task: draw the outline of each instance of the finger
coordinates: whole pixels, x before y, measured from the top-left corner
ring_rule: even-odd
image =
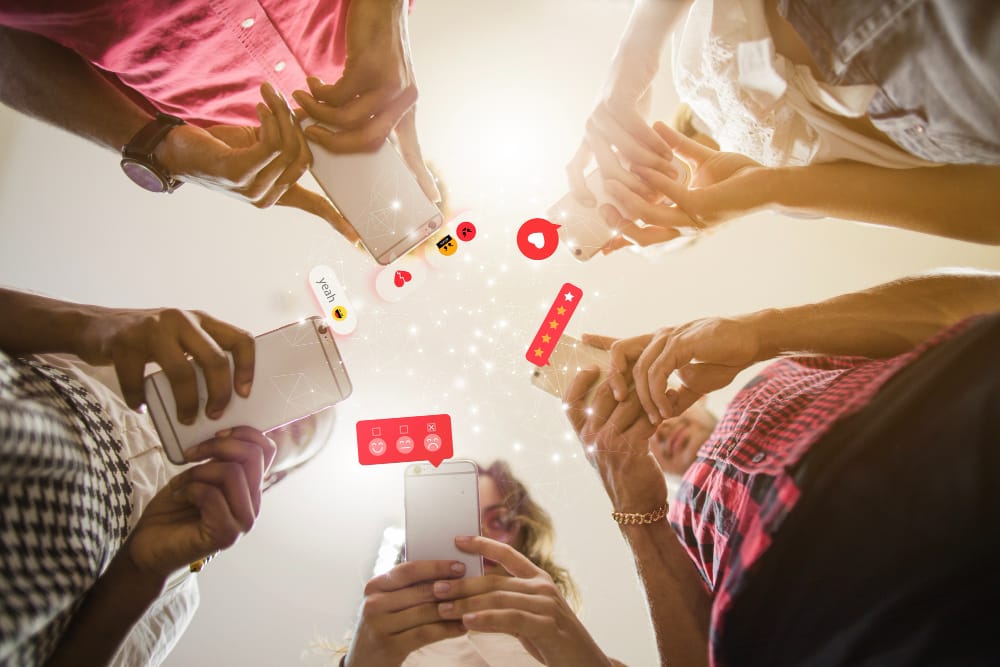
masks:
[[[441,603],[437,607],[440,618],[449,619],[461,619],[465,613],[502,609],[517,610],[543,616],[553,617],[560,611],[556,600],[548,596],[507,591],[501,590]]]
[[[548,589],[549,584],[538,578],[523,578],[505,575],[486,575],[474,577],[433,582],[433,596],[439,601],[454,600],[501,590],[530,594],[537,594]]]
[[[382,148],[389,134],[403,115],[414,104],[415,96],[400,95],[370,122],[358,129],[333,132],[318,125],[313,125],[304,130],[309,141],[314,141],[333,153],[373,152]]]
[[[596,206],[596,199],[587,187],[584,173],[592,156],[592,152],[587,142],[583,141],[572,159],[567,165],[566,172],[569,182],[571,191],[576,199],[586,206]]]
[[[239,522],[232,514],[222,490],[213,485],[184,479],[180,485],[182,497],[198,509],[202,528],[197,533],[205,538],[200,546],[207,553],[232,546],[243,532]],[[195,469],[181,474],[186,475]]]
[[[607,255],[619,249],[633,245],[628,239],[621,235],[617,235],[610,241],[601,248],[601,252],[603,255]]]
[[[189,316],[185,314],[183,318],[177,321],[175,335],[183,350],[190,355],[201,369],[205,380],[207,394],[205,412],[210,419],[219,419],[231,399],[232,389],[231,369],[229,359],[222,349],[210,335]]]
[[[365,92],[374,88],[377,84],[374,79],[362,76],[355,76],[351,68],[346,68],[342,77],[332,84],[327,84],[317,77],[307,77],[306,82],[312,94],[317,100],[332,106],[338,106],[343,105]]]
[[[465,567],[463,563],[457,561],[437,560],[428,560],[424,561],[409,561],[396,566],[388,572],[373,578],[368,582],[365,588],[365,595],[377,592],[386,592],[398,590],[412,585],[416,583],[457,577],[461,577],[465,572]]]
[[[614,406],[610,413],[600,428],[607,428],[616,433],[624,433],[630,430],[635,424],[649,423],[647,415],[637,397],[634,393],[627,396],[625,400],[621,402],[615,401],[609,388],[605,394],[610,397]],[[653,423],[657,424],[662,420],[658,419]],[[596,419],[597,412],[595,408],[595,416],[591,419]]]
[[[406,655],[426,645],[447,639],[462,636],[467,632],[462,623],[453,621],[442,621],[435,623],[425,624],[397,634],[393,638],[394,643],[401,647],[401,654]]]
[[[663,391],[662,387],[658,389],[649,385],[649,374],[650,368],[660,355],[667,341],[669,334],[665,335],[660,334],[654,337],[638,356],[632,368],[632,373],[636,394],[641,404],[646,411],[650,421],[657,424],[659,420],[659,409],[652,396],[652,391]]]
[[[506,571],[515,577],[521,577],[528,578],[536,576],[541,572],[530,560],[507,544],[479,536],[460,536],[455,538],[456,547],[463,552],[479,554],[490,560],[494,561],[503,566]]]
[[[582,337],[582,342],[593,347],[604,350],[610,350],[612,345],[619,339],[607,336],[584,333]]]
[[[668,173],[677,172],[670,160],[672,156],[669,146],[643,122],[642,126],[649,132],[641,135],[646,138],[654,140],[658,150],[654,150],[640,139],[629,132],[611,113],[603,104],[594,112],[593,119],[596,130],[603,134],[632,165],[641,165]]]
[[[670,160],[672,145],[655,131],[655,127],[650,127],[639,113],[630,109],[620,113],[609,110],[614,118],[636,141]]]
[[[358,129],[368,123],[384,108],[393,100],[390,91],[376,89],[367,91],[358,96],[346,101],[341,105],[333,105],[319,101],[315,97],[302,92],[294,95],[294,99],[307,111],[310,116],[318,121],[338,130]]]
[[[553,636],[558,629],[556,622],[553,618],[522,611],[503,609],[469,613],[463,616],[462,621],[464,626],[470,630],[501,633],[532,638]]]
[[[177,411],[177,418],[183,424],[192,424],[197,415],[199,399],[198,388],[195,370],[175,338],[158,340],[151,351],[153,360],[158,363],[169,380],[174,397]]]
[[[659,171],[640,166],[633,166],[633,172],[665,196],[667,200],[666,205],[674,203],[682,207],[690,205],[690,190],[686,183],[682,183],[670,176]]]
[[[679,416],[701,398],[705,395],[692,390],[684,386],[668,389],[666,393],[666,397],[670,403],[671,409],[671,416]]]
[[[123,397],[127,405],[133,409],[137,409],[146,401],[144,383],[144,375],[147,359],[143,353],[138,350],[129,350],[124,354],[116,348],[112,348],[112,360]]]
[[[427,167],[423,158],[417,135],[415,116],[416,106],[412,106],[401,118],[395,129],[399,151],[407,164],[416,177],[421,188],[430,200],[435,203],[440,203],[442,198],[433,176]]]
[[[618,406],[618,401],[615,399],[608,383],[604,382],[599,384],[593,392],[591,400],[585,411],[587,418],[580,435],[581,440],[588,445],[595,444],[599,431],[603,428]]]
[[[248,486],[250,490],[255,514],[259,512],[263,477],[273,460],[276,453],[276,444],[262,433],[250,427],[239,427],[235,429],[228,429],[211,439],[185,450],[184,456],[187,463],[211,459],[217,461],[237,463],[243,467]]]
[[[202,328],[207,334],[213,338],[220,348],[232,353],[233,369],[233,383],[238,394],[244,397],[249,396],[253,384],[255,361],[255,340],[249,332],[217,319],[201,311],[196,311]]]
[[[705,394],[727,386],[742,369],[736,367],[719,364],[699,363],[688,363],[677,370],[678,376],[685,387],[698,394]]]
[[[356,231],[331,203],[329,199],[322,195],[309,190],[298,184],[293,184],[277,202],[278,205],[298,208],[325,220],[339,233],[353,245],[357,243],[360,239]]]
[[[655,360],[651,363],[647,372],[647,380],[652,400],[657,407],[658,415],[664,419],[675,415],[674,409],[666,395],[669,378],[677,368],[692,361],[693,355],[680,337],[674,336],[667,340],[662,351]]]
[[[590,390],[600,377],[600,370],[592,367],[579,371],[568,388],[564,398],[567,417],[575,431],[580,434],[585,424],[587,416],[586,411],[586,398]]]
[[[695,169],[703,162],[713,155],[716,151],[692,139],[668,126],[661,121],[657,121],[652,128],[661,139],[669,144],[673,151],[692,162]]]
[[[609,196],[614,197],[626,219],[636,220],[640,219],[648,225],[655,225],[668,228],[692,228],[700,230],[704,227],[687,214],[679,205],[675,206],[650,203],[634,193],[626,185],[614,180],[605,182],[605,186]]]
[[[642,247],[646,247],[669,241],[678,238],[682,233],[678,230],[670,227],[648,226],[643,226],[627,221],[620,224],[617,228],[621,235],[633,244]]]
[[[230,515],[235,519],[242,532],[249,531],[252,527],[257,514],[244,467],[236,462],[226,462],[212,461],[195,466],[189,470],[190,481],[213,486],[222,492]]]
[[[429,582],[417,583],[401,589],[385,592],[373,592],[366,596],[362,609],[362,614],[368,616],[390,614],[422,605],[431,612],[427,617],[421,618],[422,622],[431,622],[439,620],[439,616],[435,613],[434,604],[438,602],[433,590],[435,583]],[[398,630],[407,629],[403,627]]]
[[[619,340],[613,343],[609,349],[610,354],[609,377],[609,383],[617,400],[625,400],[630,380],[626,375],[651,339],[653,335],[648,335]]]
[[[605,190],[611,196],[611,192],[607,188],[607,181],[620,181],[641,200],[654,197],[655,192],[641,181],[637,176],[623,167],[620,156],[614,152],[604,137],[597,135],[588,135],[587,141],[593,152],[605,184]]]

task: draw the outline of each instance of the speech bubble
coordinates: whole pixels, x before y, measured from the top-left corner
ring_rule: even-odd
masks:
[[[358,421],[356,425],[358,456],[360,465],[373,465],[389,463],[427,461],[437,468],[443,460],[453,457],[453,442],[450,416],[446,414],[435,414],[422,416],[390,418]]]
[[[559,238],[558,231],[561,226],[542,218],[532,218],[523,223],[517,232],[516,241],[519,251],[527,258],[533,260],[543,260],[551,256],[559,245]]]
[[[325,265],[316,265],[310,272],[308,278],[311,290],[320,308],[332,331],[339,335],[348,335],[356,329],[358,321],[356,311],[347,295],[346,290],[339,280],[333,269]]]
[[[565,283],[561,288],[526,353],[526,360],[533,364],[540,367],[547,365],[551,354],[583,296],[582,289],[570,283]]]

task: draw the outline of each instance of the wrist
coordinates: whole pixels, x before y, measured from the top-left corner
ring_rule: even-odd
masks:
[[[793,350],[788,339],[789,333],[798,330],[796,323],[792,322],[790,314],[785,309],[771,308],[755,312],[743,317],[744,322],[750,327],[757,339],[757,351],[753,359],[754,363],[769,360]]]
[[[123,590],[128,590],[129,598],[145,608],[150,603],[161,595],[166,583],[167,577],[161,574],[139,566],[132,557],[129,550],[129,544],[127,541],[115,556],[102,578],[108,577],[110,581],[120,582]]]

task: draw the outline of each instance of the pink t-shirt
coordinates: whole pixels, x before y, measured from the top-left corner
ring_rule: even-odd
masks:
[[[228,124],[258,124],[255,107],[261,100],[259,85],[268,80],[292,103],[290,95],[294,89],[306,89],[305,77],[312,74],[332,83],[342,75],[346,53],[346,16],[350,0],[19,0],[0,0],[0,24],[38,34],[73,50],[94,65],[113,74],[163,112],[170,113],[197,125]]]

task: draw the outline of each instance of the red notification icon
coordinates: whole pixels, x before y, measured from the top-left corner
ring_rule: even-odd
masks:
[[[452,430],[450,416],[445,414],[357,421],[356,429],[359,464],[374,465],[388,463],[427,461],[436,467],[444,460],[453,457]]]

